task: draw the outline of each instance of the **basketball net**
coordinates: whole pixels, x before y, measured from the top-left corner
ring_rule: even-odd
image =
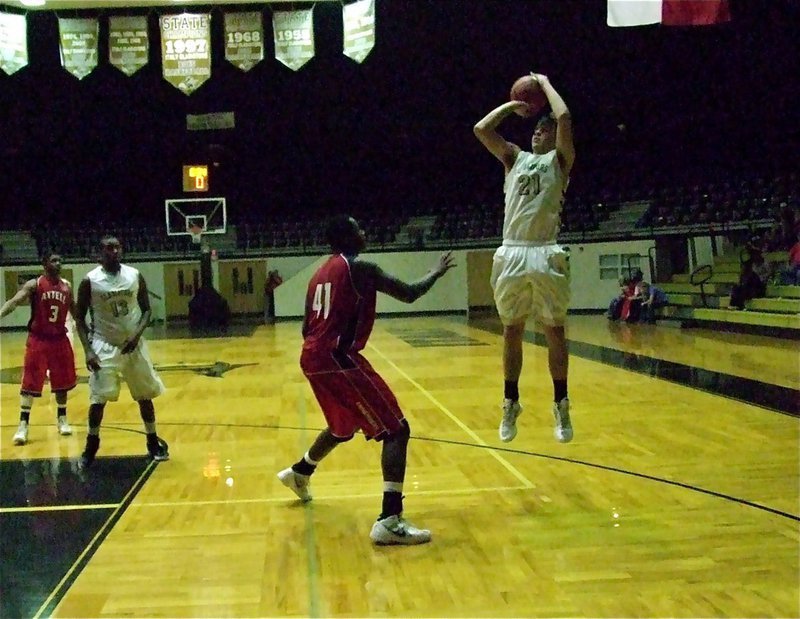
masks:
[[[201,244],[203,228],[199,225],[195,223],[190,223],[187,229],[192,239],[192,243],[197,245]]]

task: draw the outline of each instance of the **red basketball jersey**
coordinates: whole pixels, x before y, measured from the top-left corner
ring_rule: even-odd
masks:
[[[376,302],[376,289],[357,291],[351,277],[349,260],[343,254],[332,256],[321,266],[310,280],[307,293],[304,326],[304,357],[308,353],[325,353],[334,351],[344,353],[362,350],[365,346],[374,325]]]
[[[31,301],[31,318],[28,324],[28,331],[34,335],[45,337],[53,337],[66,335],[67,330],[65,324],[67,314],[72,302],[72,293],[68,285],[61,279],[54,283],[44,276],[40,276],[37,281],[37,287]]]

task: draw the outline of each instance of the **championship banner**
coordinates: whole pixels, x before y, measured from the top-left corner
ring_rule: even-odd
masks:
[[[109,62],[129,77],[147,64],[149,52],[149,42],[147,24],[147,18],[143,16],[124,17],[113,16],[109,18]]]
[[[165,80],[188,95],[192,93],[211,77],[210,15],[184,13],[179,15],[161,16],[159,20],[161,34],[162,72]]]
[[[343,47],[344,55],[359,63],[363,62],[374,47],[375,39],[375,23],[374,0],[360,0],[343,6],[343,21],[344,43]]]
[[[97,19],[85,18],[58,18],[60,39],[60,54],[62,66],[70,73],[80,80],[90,74],[97,65],[98,57],[99,24]]]
[[[291,69],[296,71],[314,57],[315,53],[312,9],[295,11],[274,11],[273,16],[273,25],[276,59]]]
[[[225,43],[225,57],[229,62],[243,71],[248,71],[264,58],[264,41],[262,17],[261,12],[239,12],[235,13],[226,13],[224,17]]]
[[[6,74],[11,75],[28,64],[27,36],[26,20],[25,16],[5,13],[0,12],[0,67]]]

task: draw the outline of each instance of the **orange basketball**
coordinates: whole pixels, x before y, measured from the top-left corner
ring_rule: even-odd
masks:
[[[526,114],[524,110],[518,113],[523,116],[533,116],[543,109],[547,102],[546,96],[537,80],[533,76],[527,75],[516,80],[512,86],[510,93],[510,99],[516,101],[522,101],[528,104],[529,108]]]

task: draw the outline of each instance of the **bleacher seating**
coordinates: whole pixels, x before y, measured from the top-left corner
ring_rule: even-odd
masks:
[[[730,290],[739,280],[741,265],[741,249],[736,248],[724,255],[716,258],[712,267],[712,277],[701,287],[690,282],[690,276],[686,274],[674,275],[669,283],[658,284],[668,295],[670,306],[664,309],[663,316],[691,324],[723,323],[789,331],[800,335],[800,286],[767,285],[765,297],[752,299],[746,302],[745,310],[729,309]],[[765,253],[765,261],[777,266],[787,261],[787,251]]]

